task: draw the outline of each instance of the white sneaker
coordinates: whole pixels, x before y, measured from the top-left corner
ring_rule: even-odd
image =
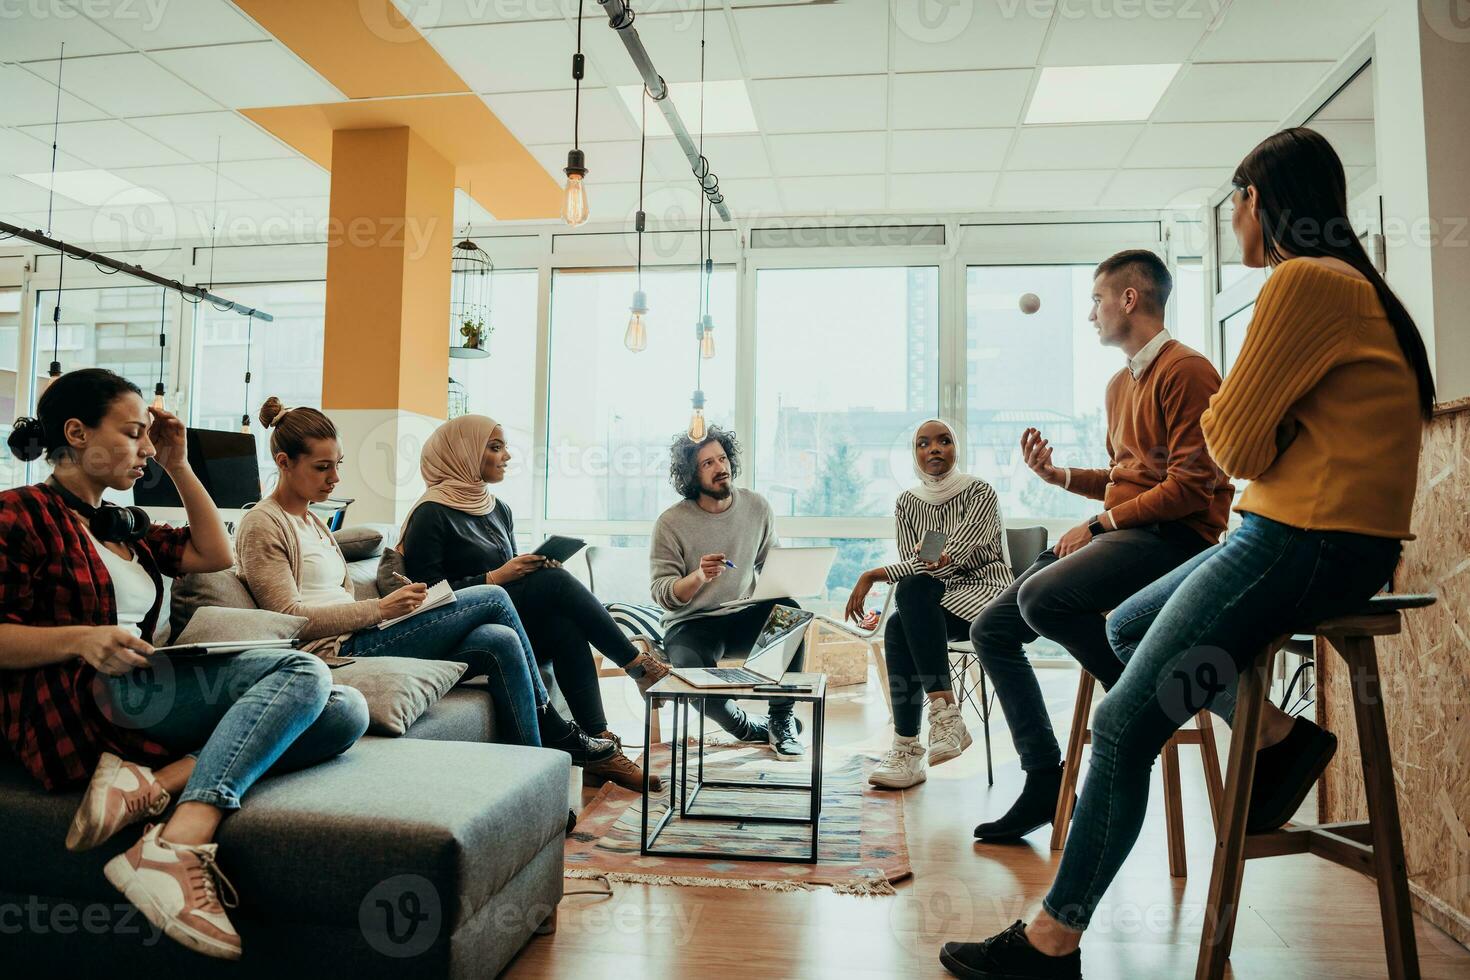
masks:
[[[926,780],[925,747],[916,739],[908,741],[895,740],[893,746],[867,779],[871,785],[893,789],[903,789],[913,786]]]
[[[137,843],[105,864],[104,875],[156,927],[176,941],[197,952],[216,958],[240,959],[241,941],[223,908],[237,905],[234,889],[215,864],[217,844],[195,845],[172,844],[158,839],[162,824],[149,825]]]
[[[156,780],[150,769],[121,759],[112,753],[103,752],[68,831],[65,846],[72,851],[84,851],[99,845],[112,837],[125,826],[159,816],[170,804],[170,794]]]
[[[933,767],[958,756],[972,744],[972,738],[965,725],[959,707],[944,701],[931,701],[928,710],[929,736],[928,763]]]

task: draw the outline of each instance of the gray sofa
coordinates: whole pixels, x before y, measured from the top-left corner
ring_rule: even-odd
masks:
[[[0,758],[0,817],[7,835],[0,853],[0,962],[6,967],[64,967],[68,976],[94,968],[118,977],[319,977],[326,970],[349,977],[487,977],[499,973],[535,932],[549,928],[562,893],[563,853],[570,768],[565,754],[494,743],[496,727],[489,697],[472,682],[452,691],[419,719],[402,739],[366,737],[341,757],[308,770],[266,778],[250,791],[245,808],[221,825],[221,866],[239,892],[240,905],[230,914],[242,937],[244,956],[238,964],[206,959],[161,936],[103,879],[102,865],[132,842],[131,832],[90,853],[70,854],[63,848],[64,833],[82,793],[46,794],[12,759]],[[351,563],[360,595],[373,588],[373,558]]]

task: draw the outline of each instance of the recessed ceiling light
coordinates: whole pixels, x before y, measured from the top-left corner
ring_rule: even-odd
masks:
[[[1031,100],[1025,120],[1027,125],[1044,124],[1145,120],[1149,117],[1182,66],[1178,64],[1152,64],[1076,67],[1045,67]]]
[[[738,80],[708,81],[704,82],[704,133],[721,134],[755,132],[757,127],[753,109],[744,81]],[[700,82],[668,83],[669,95],[690,133],[697,137],[700,123]],[[640,116],[643,85],[618,86],[618,91],[636,120]],[[667,136],[672,135],[657,105],[649,105],[647,113],[649,136]]]
[[[142,204],[167,203],[166,198],[156,192],[136,185],[105,170],[93,169],[48,173],[16,174],[15,176],[46,189],[53,189],[57,194],[87,206],[126,206]]]

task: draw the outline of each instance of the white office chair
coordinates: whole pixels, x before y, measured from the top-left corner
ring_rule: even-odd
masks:
[[[892,705],[887,671],[882,652],[883,631],[892,610],[895,588],[889,584],[878,619],[872,630],[865,630],[846,621],[821,614],[814,616],[815,620],[845,635],[864,642],[868,648],[870,661],[876,670],[885,705],[889,708],[892,721]]]

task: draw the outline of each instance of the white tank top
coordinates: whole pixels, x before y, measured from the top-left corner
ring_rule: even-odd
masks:
[[[128,560],[117,555],[100,542],[88,528],[88,533],[105,566],[112,583],[117,609],[117,625],[126,629],[136,637],[150,639],[142,636],[141,624],[157,599],[159,591],[152,578],[135,555]]]
[[[301,557],[299,593],[300,602],[306,606],[321,606],[352,603],[356,598],[344,588],[343,583],[347,576],[347,569],[342,557],[331,540],[323,536],[314,522],[293,518],[292,522],[297,533]]]

